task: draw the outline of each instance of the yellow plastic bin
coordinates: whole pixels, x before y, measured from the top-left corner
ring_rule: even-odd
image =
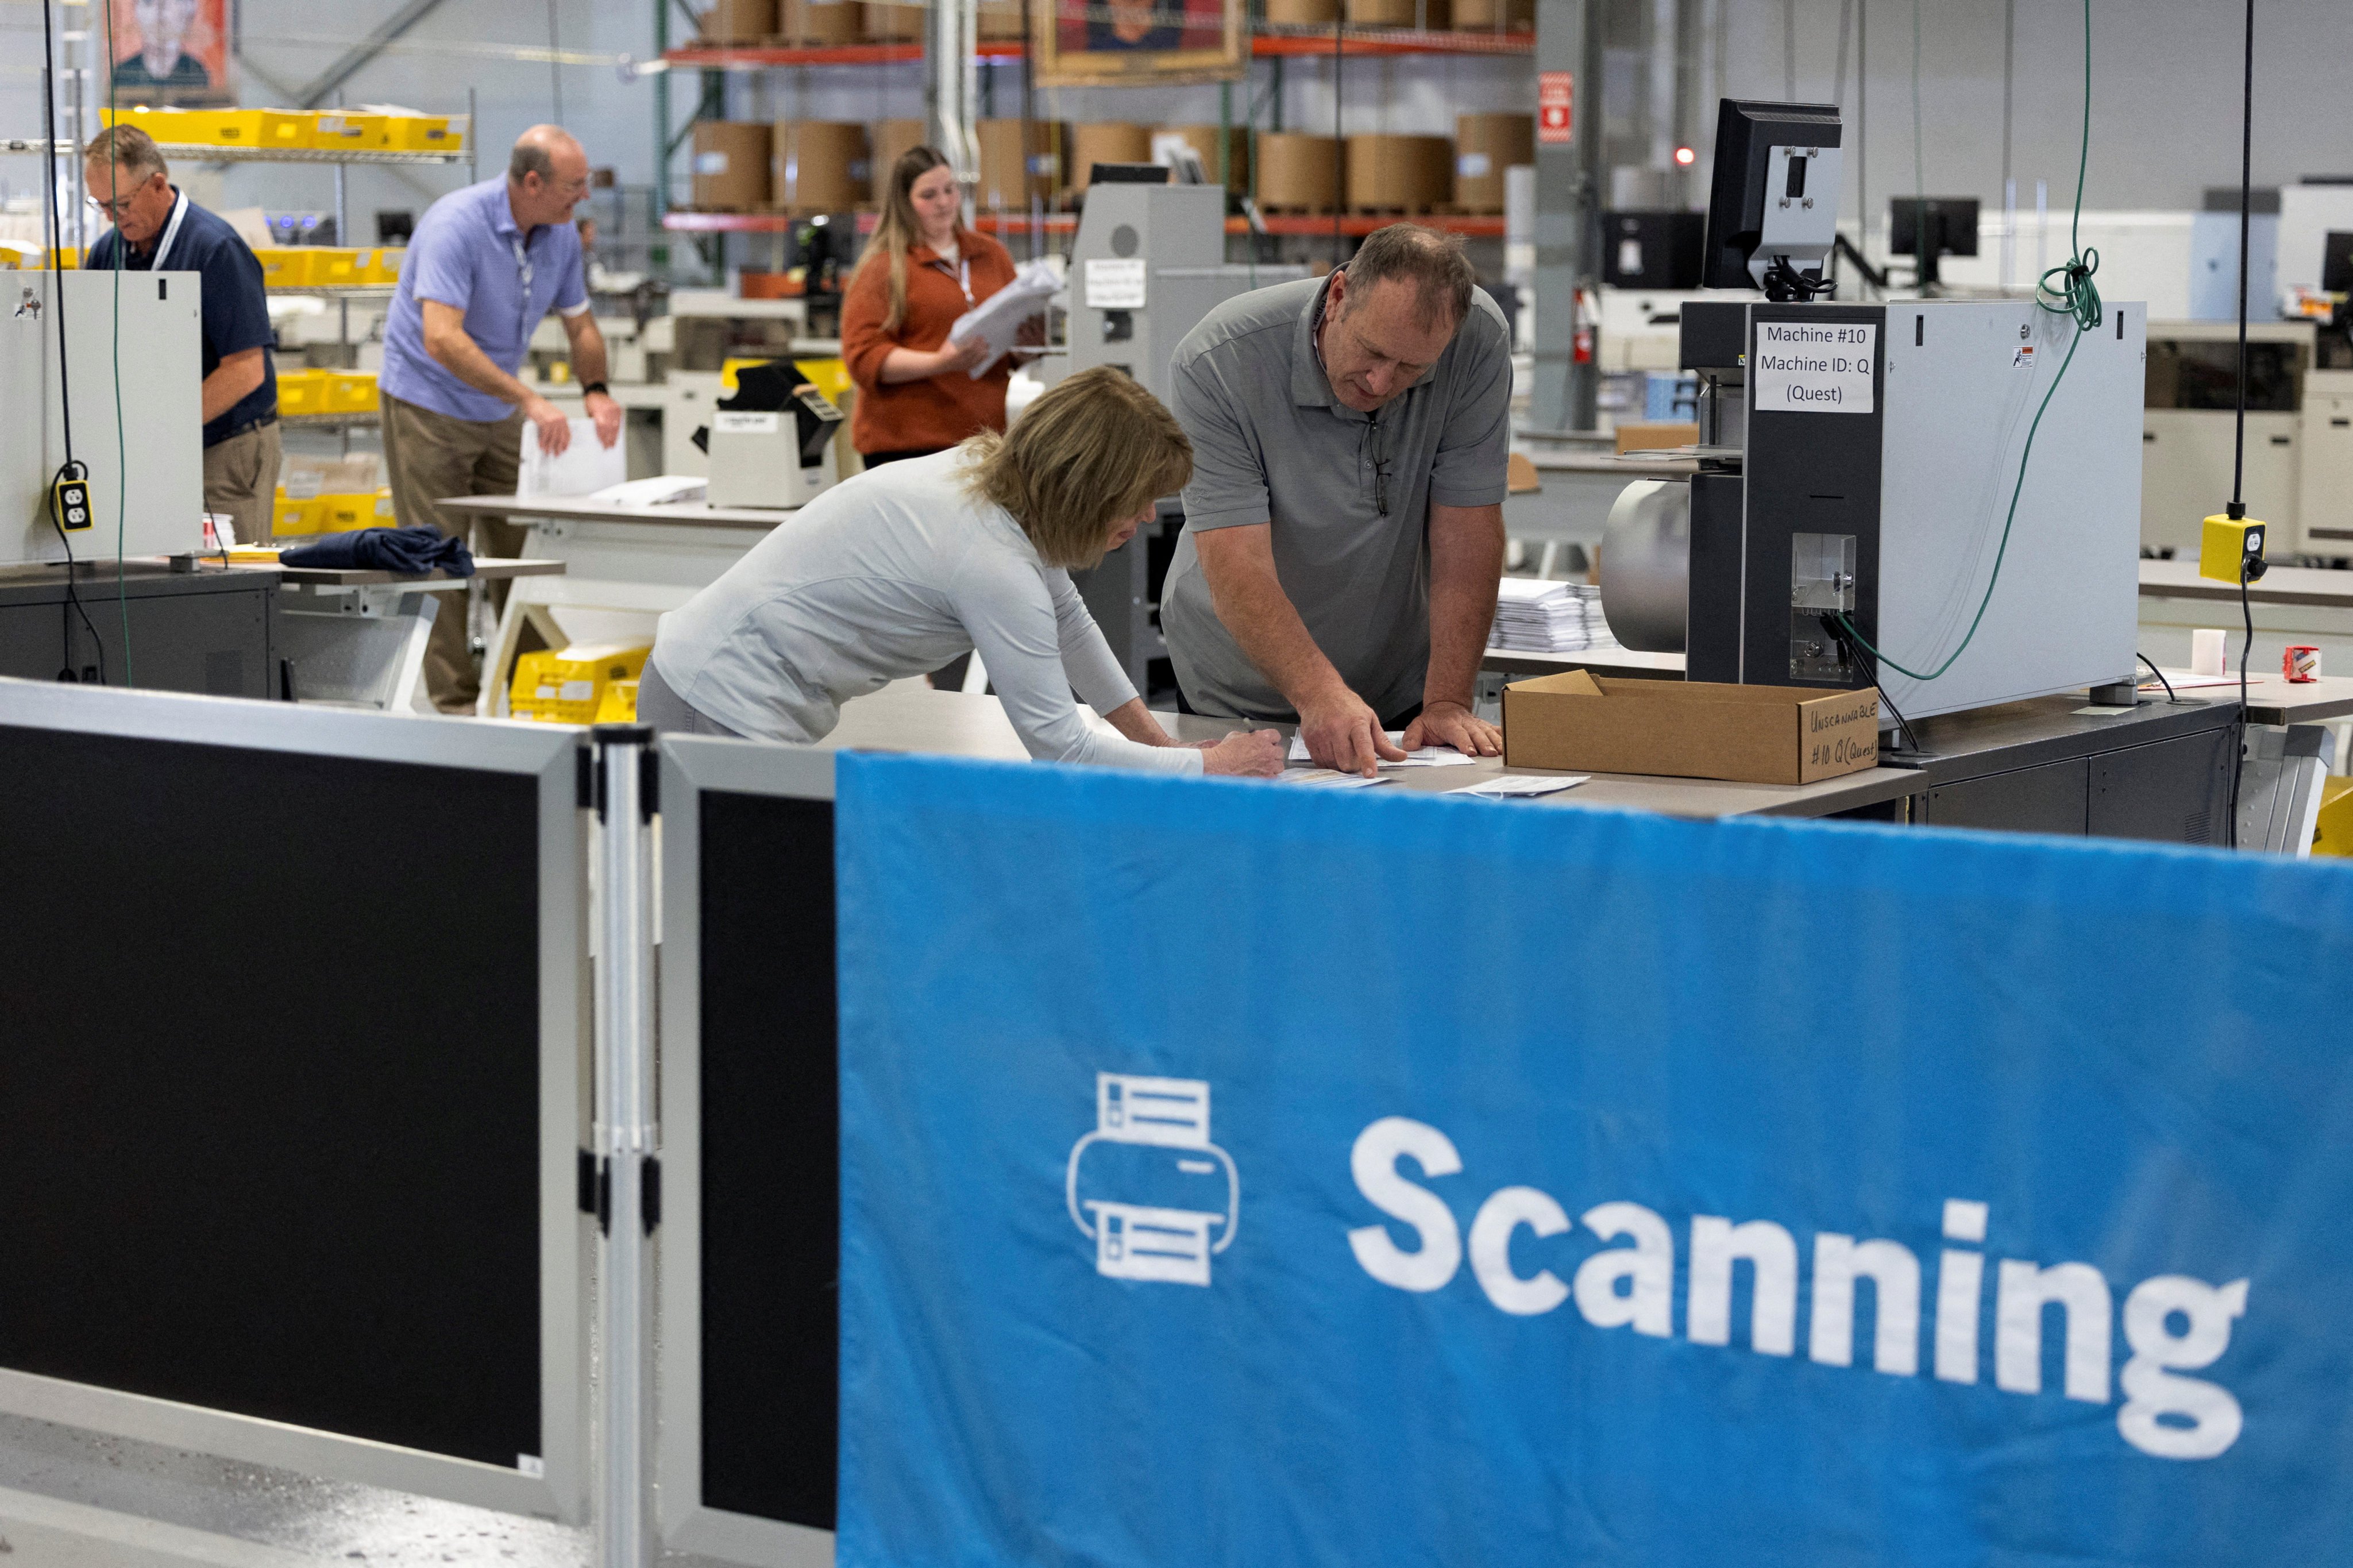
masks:
[[[329,380],[326,400],[327,411],[341,413],[373,411],[379,407],[378,378],[374,373],[327,373]]]
[[[348,152],[369,152],[391,149],[389,117],[380,113],[330,111],[317,115],[314,144],[318,149]]]
[[[407,115],[389,117],[393,145],[401,150],[416,152],[455,153],[462,149],[462,131],[448,116]]]
[[[261,247],[254,252],[263,268],[265,287],[273,289],[296,289],[315,286],[317,279],[314,274],[317,259],[322,253],[318,247]]]
[[[310,535],[322,531],[322,498],[298,499],[290,497],[280,487],[274,500],[272,534],[282,536]]]
[[[406,252],[404,247],[387,247],[375,249],[364,253],[368,258],[363,280],[372,285],[393,286],[397,284]]]
[[[518,656],[509,695],[510,716],[533,721],[586,724],[595,722],[614,682],[638,680],[650,651],[650,644],[575,645],[564,650],[542,650]]]
[[[278,380],[278,411],[282,416],[315,415],[328,411],[333,373],[307,369],[280,374]]]
[[[596,723],[636,722],[639,682],[636,679],[617,679],[609,681],[594,717]]]
[[[363,258],[365,253],[353,247],[311,247],[307,281],[312,287],[352,287],[363,282]]]

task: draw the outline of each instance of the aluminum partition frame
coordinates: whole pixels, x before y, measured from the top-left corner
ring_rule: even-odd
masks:
[[[541,1384],[542,1475],[143,1395],[0,1368],[0,1412],[302,1473],[404,1490],[477,1506],[582,1523],[587,1511],[587,1231],[596,1222],[577,1210],[577,1152],[585,1142],[590,1032],[586,816],[578,805],[578,761],[586,733],[576,729],[343,710],[301,705],[0,679],[0,725],[503,773],[534,777],[538,783]]]
[[[700,924],[700,800],[702,790],[830,802],[835,796],[833,751],[717,738],[665,736],[661,740],[658,958],[660,1120],[663,1147],[663,1215],[654,1241],[658,1311],[656,1379],[660,1420],[656,1459],[659,1534],[664,1546],[764,1568],[832,1568],[835,1546],[832,1532],[707,1506],[702,1500],[702,1215]]]

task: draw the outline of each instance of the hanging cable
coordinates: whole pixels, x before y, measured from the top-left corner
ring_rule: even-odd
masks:
[[[126,578],[127,512],[130,462],[121,385],[121,285],[126,249],[118,217],[112,257],[112,288],[111,308],[111,356],[113,376],[112,396],[117,437],[117,594],[125,687],[134,683]],[[110,123],[120,122],[115,73],[109,68],[108,105]],[[105,33],[108,60],[115,59],[113,5],[105,7]],[[110,158],[110,197],[120,200],[113,170],[121,165]]]
[[[105,658],[102,642],[79,595],[76,578],[78,569],[69,535],[59,513],[58,482],[87,478],[87,468],[75,456],[72,432],[62,268],[64,233],[58,198],[56,97],[56,57],[52,0],[42,0],[45,55],[42,77],[44,131],[48,151],[45,154],[46,211],[48,220],[50,288],[49,301],[56,321],[62,438],[67,458],[51,478],[47,505],[48,515],[66,556],[66,597],[62,609],[62,660],[59,680],[78,680],[74,661],[73,626],[78,616],[93,646],[100,682],[105,684]]]
[[[2080,246],[2080,221],[2088,157],[2092,63],[2090,0],[2084,0],[2084,104],[2079,157],[2079,177],[2071,231],[2071,259],[2044,272],[2037,286],[2036,306],[2045,312],[2071,317],[2077,330],[2069,339],[2068,349],[2029,426],[1991,574],[1979,604],[1958,646],[1931,670],[1915,670],[1894,660],[1862,637],[1844,614],[1839,616],[1840,624],[1883,665],[1915,680],[1934,680],[1947,672],[1967,649],[1981,624],[1999,580],[2040,424],[2065,377],[2082,337],[2100,327],[2105,317],[2101,299],[2093,277],[2099,265],[2098,252]]]
[[[2245,0],[2242,91],[2242,151],[2238,295],[2238,358],[2235,401],[2234,472],[2232,498],[2225,513],[2233,521],[2244,521],[2247,510],[2243,496],[2244,424],[2247,400],[2247,311],[2252,191],[2252,121],[2254,33],[2254,0]],[[2232,850],[2239,847],[2239,805],[2245,756],[2248,692],[2247,666],[2253,633],[2249,586],[2251,563],[2242,544],[2238,576],[2242,612],[2243,637],[2239,664],[2240,708],[2230,785],[2227,843]]]

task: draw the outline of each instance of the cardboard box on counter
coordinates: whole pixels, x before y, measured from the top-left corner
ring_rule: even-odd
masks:
[[[1788,785],[1810,784],[1877,766],[1879,700],[1877,692],[1597,677],[1585,670],[1570,671],[1506,685],[1504,700],[1504,762],[1515,767],[1707,778]]]

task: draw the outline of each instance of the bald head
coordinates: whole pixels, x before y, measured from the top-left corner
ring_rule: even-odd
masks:
[[[575,138],[559,126],[541,123],[524,132],[513,144],[509,165],[510,201],[518,223],[527,225],[569,223],[573,209],[588,193],[588,163],[584,151]]]

